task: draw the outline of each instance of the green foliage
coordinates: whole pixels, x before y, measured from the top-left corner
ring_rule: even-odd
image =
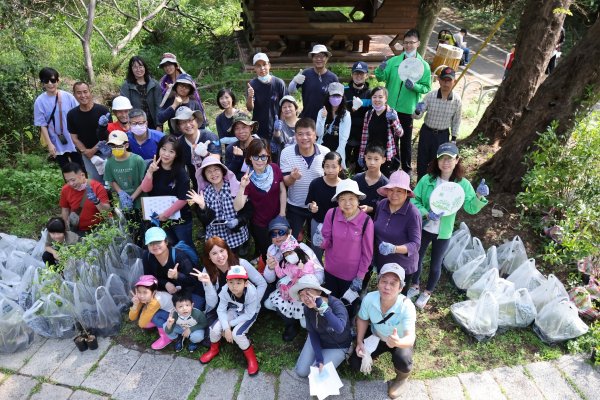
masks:
[[[600,178],[600,129],[597,116],[593,114],[576,125],[570,139],[565,145],[556,134],[557,124],[552,125],[546,132],[541,133],[534,150],[527,155],[527,162],[532,166],[523,179],[524,191],[517,196],[517,204],[528,218],[528,222],[532,227],[540,229],[545,225],[558,225],[562,230],[562,240],[558,243],[553,241],[546,244],[543,256],[544,261],[555,264],[572,262],[586,256],[598,254],[600,242],[600,188],[598,184]]]
[[[574,353],[591,353],[595,356],[592,360],[595,365],[600,365],[600,321],[595,321],[590,326],[588,333],[573,340],[569,341],[567,345],[569,352]]]

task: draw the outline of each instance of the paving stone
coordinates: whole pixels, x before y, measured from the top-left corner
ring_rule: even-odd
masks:
[[[46,383],[43,383],[39,392],[34,394],[29,400],[62,400],[67,399],[72,395],[72,390],[64,387],[50,384]]]
[[[469,373],[459,374],[458,377],[465,388],[468,394],[471,399],[501,400],[505,400],[506,398],[502,393],[500,388],[489,371],[484,371],[486,372],[476,374],[474,373]]]
[[[24,367],[20,369],[21,373],[34,376],[42,376],[46,377],[51,375],[64,360],[69,356],[72,351],[78,351],[75,346],[72,340],[68,339],[48,339],[30,359]]]
[[[492,370],[491,373],[502,388],[505,395],[510,399],[526,399],[531,400],[544,399],[543,394],[539,391],[534,382],[524,374],[522,366],[516,366],[514,367],[503,367]]]
[[[589,358],[581,356],[569,356],[563,356],[555,362],[558,368],[567,374],[583,395],[588,399],[600,399],[600,371],[596,369],[586,362]]]
[[[387,391],[387,387],[385,383],[381,381],[356,381],[354,384],[354,400],[388,400]]]
[[[344,386],[340,389],[340,398],[343,399],[351,399],[353,398],[352,389],[352,382],[346,379],[341,379],[342,382]],[[316,399],[316,396],[311,398]]]
[[[112,347],[99,363],[97,368],[85,379],[81,386],[97,390],[111,394],[117,389],[140,357],[141,353],[137,351],[128,349],[120,345],[117,345]]]
[[[28,360],[33,356],[46,341],[46,338],[41,337],[36,335],[34,340],[30,347],[23,351],[15,353],[9,354],[3,354],[0,358],[0,367],[16,371],[23,367]]]
[[[537,362],[526,365],[525,368],[532,377],[538,388],[543,394],[547,400],[571,400],[580,399],[580,396],[575,392],[564,378],[561,373],[552,363],[544,361],[545,362]]]
[[[215,369],[209,369],[205,376],[198,395],[196,396],[196,400],[216,399],[223,400],[232,399],[235,391],[235,387],[239,377],[239,373],[235,370]]]
[[[458,377],[447,377],[443,378],[431,379],[426,381],[430,396],[432,400],[464,400],[464,395],[463,388]]]
[[[275,389],[276,377],[272,375],[261,372],[254,376],[249,376],[245,370],[237,400],[254,400],[258,399],[263,400],[275,400]]]
[[[76,390],[69,398],[69,400],[109,400],[109,397],[99,395],[88,392],[81,390]]]
[[[114,393],[112,397],[120,400],[145,400],[150,398],[171,365],[174,359],[173,355],[154,354],[144,353],[132,368]],[[178,379],[174,375],[171,379]],[[177,380],[173,381],[174,386]]]
[[[398,399],[399,400],[429,400],[429,396],[428,396],[426,387],[424,382],[419,380],[411,380],[409,379],[406,384],[406,388]],[[386,388],[387,391],[387,384],[385,384]]]
[[[36,386],[37,382],[36,380],[32,378],[19,375],[10,375],[0,386],[0,399],[26,399],[29,395],[32,389]]]
[[[84,380],[88,372],[91,368],[100,358],[105,352],[111,344],[111,340],[107,338],[98,338],[98,349],[94,350],[89,350],[82,352],[78,351],[72,351],[68,356],[50,377],[53,380],[59,383],[71,386],[80,386]]]
[[[155,391],[152,395],[151,400],[171,400],[187,399],[197,382],[205,367],[197,360],[190,359],[185,357],[177,357],[173,362]],[[177,384],[173,386],[173,377],[177,377]]]
[[[309,398],[309,386],[308,379],[299,377],[293,370],[283,370],[280,375],[278,399],[293,400],[304,400]]]

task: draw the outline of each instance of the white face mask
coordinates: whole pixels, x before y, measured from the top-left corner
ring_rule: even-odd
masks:
[[[147,126],[145,125],[135,125],[131,126],[131,131],[133,134],[137,136],[141,136],[145,134],[147,130]]]
[[[417,51],[416,49],[410,52],[407,51],[405,52],[407,57],[415,57],[416,55],[416,51]]]
[[[292,264],[296,264],[299,262],[299,258],[297,254],[294,252],[291,253],[285,256],[286,261]]]
[[[269,83],[271,78],[270,74],[268,74],[264,76],[258,76],[259,81],[263,83]]]

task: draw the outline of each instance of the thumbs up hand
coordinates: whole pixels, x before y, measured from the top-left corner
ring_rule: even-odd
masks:
[[[179,266],[178,262],[173,268],[168,270],[167,275],[169,279],[171,279],[176,280],[178,277],[178,264]]]
[[[274,124],[274,130],[277,131],[281,131],[283,128],[283,121],[280,120],[276,114]]]
[[[397,328],[394,328],[394,329],[391,335],[386,338],[386,343],[388,347],[393,348],[398,347],[400,344],[400,337],[399,339]]]
[[[199,144],[194,145],[194,153],[199,156],[202,157],[206,157],[208,154],[208,146],[211,142],[212,141],[208,140],[203,143],[201,142],[197,143]]]
[[[489,187],[486,185],[485,180],[486,179],[482,179],[476,190],[476,194],[482,197],[488,196],[489,194]]]
[[[327,114],[327,110],[325,106],[323,106],[323,108],[321,110],[321,116],[324,118],[326,118],[328,113]]]
[[[306,78],[302,73],[302,69],[300,69],[298,74],[293,78],[293,81],[298,85],[302,85],[304,82]]]
[[[248,98],[253,98],[254,96],[254,90],[250,83],[248,81],[247,86]]]

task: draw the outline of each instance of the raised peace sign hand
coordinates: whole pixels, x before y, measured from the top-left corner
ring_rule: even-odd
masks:
[[[194,267],[191,273],[190,271],[190,275],[195,277],[197,278],[199,282],[206,283],[208,284],[211,283],[210,278],[210,276],[206,273],[201,272],[201,271],[195,268]]]
[[[178,264],[179,266],[178,262],[173,268],[168,270],[167,274],[168,278],[174,280],[178,279]]]
[[[138,296],[134,291],[130,291],[131,297],[134,307],[137,307],[139,305],[140,301]]]
[[[240,188],[244,189],[249,185],[250,181],[250,177],[254,172],[254,170],[251,170],[242,176],[240,180]]]
[[[150,175],[150,176],[159,169],[161,160],[160,159],[159,157],[158,160],[155,154],[153,157],[153,160],[150,164],[148,168],[148,172]]]
[[[169,316],[166,322],[167,322],[167,328],[170,329],[172,329],[171,328],[175,322],[174,315],[174,311],[172,308],[170,312],[169,311]]]

